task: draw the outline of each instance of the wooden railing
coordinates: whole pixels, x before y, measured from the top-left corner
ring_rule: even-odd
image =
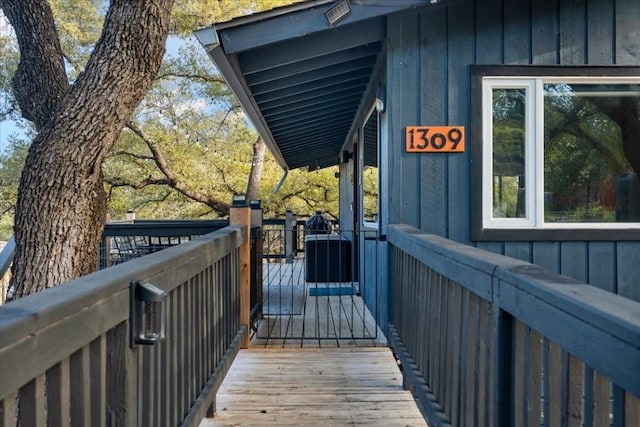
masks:
[[[215,407],[215,393],[247,332],[247,327],[240,324],[240,272],[239,249],[248,239],[246,227],[228,227],[193,241],[97,272],[79,279],[9,303],[0,308],[0,426],[19,426],[70,425],[99,426],[159,426],[195,425]],[[153,345],[130,346],[130,283],[139,280],[149,282],[166,292],[166,339]]]
[[[457,243],[404,226],[392,226],[389,231],[391,262],[390,268],[392,316],[390,324],[390,339],[403,365],[406,381],[420,401],[431,425],[470,426],[474,425],[517,426],[639,426],[640,419],[640,304],[622,297],[544,270],[537,266]]]

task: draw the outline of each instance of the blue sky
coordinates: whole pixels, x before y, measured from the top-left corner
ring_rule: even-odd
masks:
[[[24,137],[24,131],[17,126],[15,121],[11,120],[6,120],[1,122],[0,123],[0,153],[3,153],[9,145],[9,137],[12,135],[19,137]],[[166,55],[174,56],[178,55],[180,47],[191,44],[195,41],[195,37],[191,37],[186,39],[182,39],[175,37],[169,37],[167,44],[167,48]]]
[[[11,121],[4,121],[0,123],[0,152],[4,152],[4,151],[8,146],[8,139],[10,135],[15,134],[19,136],[23,136],[24,134],[20,128],[16,127],[15,122]]]

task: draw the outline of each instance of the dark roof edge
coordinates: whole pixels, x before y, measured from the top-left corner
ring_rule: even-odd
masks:
[[[232,65],[218,41],[217,34],[214,27],[208,27],[195,32],[196,37],[206,50],[211,60],[216,66],[231,89],[238,99],[240,104],[261,137],[262,137],[278,163],[284,170],[289,168],[273,137],[243,78],[237,68]]]
[[[250,24],[260,21],[273,18],[302,10],[304,10],[329,3],[332,3],[336,0],[307,0],[289,5],[277,7],[272,9],[235,18],[228,21],[212,24],[219,30],[223,30],[227,28]]]
[[[450,3],[448,0],[440,0],[436,3],[430,3],[431,0],[397,0],[393,2],[386,0],[370,0],[365,3],[358,1],[351,0],[350,6],[351,12],[332,26],[327,20],[325,14],[337,1],[317,0],[263,12],[223,23],[215,24],[214,27],[227,54],[237,53],[261,47],[270,44],[293,39],[324,31],[335,29],[361,21],[424,7]]]

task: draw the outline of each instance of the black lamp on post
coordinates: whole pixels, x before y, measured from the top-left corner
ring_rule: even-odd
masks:
[[[232,198],[232,206],[230,207],[246,207],[248,206],[246,198],[247,197],[243,194],[234,194]]]

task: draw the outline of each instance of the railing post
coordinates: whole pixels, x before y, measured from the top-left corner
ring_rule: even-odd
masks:
[[[256,303],[258,307],[258,311],[256,315],[258,319],[262,319],[263,315],[262,302],[262,296],[263,284],[262,280],[263,264],[263,241],[262,237],[263,219],[263,212],[260,200],[250,200],[251,214],[251,227],[258,227],[255,243],[256,246],[254,251],[255,261],[255,271],[250,272],[255,281],[255,293]]]
[[[294,237],[295,232],[297,225],[297,216],[288,208],[286,212],[285,223],[285,250],[286,262],[290,264],[292,263],[295,256],[297,247],[297,243]]]
[[[138,357],[137,350],[130,349],[129,328],[129,322],[123,322],[114,328],[107,332],[106,343],[107,352],[106,369],[106,380],[105,389],[107,425],[112,426],[130,426],[138,425],[139,396],[137,391],[138,365]]]
[[[246,234],[247,238],[244,244],[239,248],[240,258],[240,325],[246,326],[247,330],[242,345],[244,349],[249,348],[250,312],[250,261],[251,257],[250,250],[250,237],[251,215],[251,210],[243,196],[235,196],[230,211],[230,224],[246,227]]]

